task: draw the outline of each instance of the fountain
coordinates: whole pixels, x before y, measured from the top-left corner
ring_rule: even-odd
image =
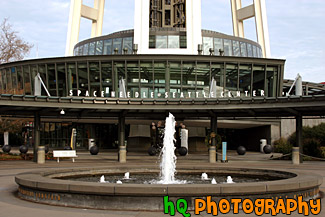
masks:
[[[178,182],[175,180],[176,166],[176,162],[177,158],[175,154],[174,138],[175,130],[175,120],[174,116],[170,113],[169,112],[169,117],[166,118],[165,128],[164,145],[161,152],[161,162],[160,166],[161,172],[160,177],[161,175],[161,180],[157,183],[160,184],[174,184]]]
[[[202,173],[201,178],[203,180],[208,180],[208,176],[207,173]]]
[[[227,176],[227,183],[230,184],[234,183],[232,177],[231,176]]]
[[[129,180],[130,178],[130,173],[128,172],[127,171],[124,175],[124,179]]]
[[[195,165],[179,165],[176,178],[176,160],[174,143],[175,119],[171,113],[166,120],[164,143],[161,155],[160,171],[154,164],[133,165],[131,168],[127,165],[122,165],[117,168],[113,165],[102,168],[78,168],[30,173],[16,175],[15,180],[18,185],[19,197],[30,201],[48,204],[86,208],[124,210],[163,210],[163,196],[169,196],[174,202],[179,198],[186,198],[189,202],[188,209],[193,211],[195,198],[210,196],[219,199],[227,197],[244,199],[249,198],[253,200],[259,198],[293,198],[303,194],[304,199],[316,197],[319,191],[319,187],[322,183],[322,177],[299,172],[291,172],[249,168],[217,167],[213,164]],[[130,182],[148,174],[159,178],[152,181],[146,181],[139,184]],[[77,177],[94,177],[95,182],[79,181]],[[240,181],[239,177],[248,177],[250,181],[244,183]],[[194,183],[189,179],[195,179],[200,182]],[[208,174],[214,178],[210,181]],[[133,175],[130,180],[130,171]],[[181,174],[184,178],[178,178]],[[236,184],[232,179],[236,178]]]

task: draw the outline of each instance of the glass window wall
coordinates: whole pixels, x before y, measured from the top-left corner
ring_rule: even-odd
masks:
[[[241,55],[240,50],[239,41],[232,41],[233,43],[233,56],[240,56]]]
[[[47,72],[48,70],[48,85],[49,83],[48,89],[50,93],[51,96],[57,96],[56,87],[56,75],[55,64],[48,64],[47,67],[48,67]],[[24,75],[25,73],[25,67],[24,69]],[[25,90],[26,92],[26,88],[25,86]]]
[[[114,39],[113,40],[113,52],[114,54],[116,49],[118,52],[116,53],[121,54],[122,52],[122,38],[116,38]]]
[[[127,92],[130,92],[131,98],[141,98],[140,91],[139,87],[140,83],[139,70],[139,66],[137,61],[128,61],[127,64]],[[143,80],[144,84],[146,82],[145,79]],[[149,80],[148,81],[149,83]]]
[[[123,38],[123,49],[126,48],[127,48],[128,51],[127,54],[132,54],[133,46],[132,37],[125,37],[127,38]]]
[[[70,96],[70,94],[71,89],[74,97],[75,95],[76,97],[78,88],[77,81],[77,75],[76,64],[74,63],[69,63],[67,67],[68,72],[67,70],[68,86],[68,91]]]
[[[95,53],[95,48],[96,42],[90,42],[89,45],[89,50],[88,54],[90,55],[94,55]]]
[[[195,63],[191,62],[185,62],[183,63],[182,76],[182,87],[186,98],[195,98],[196,84],[196,68]]]
[[[180,96],[181,91],[181,87],[182,73],[181,62],[169,62],[169,70],[170,76],[169,74],[170,80],[170,90],[171,94],[170,98],[175,98],[173,97],[179,98]]]
[[[102,55],[103,53],[103,41],[97,41],[96,46],[96,55]]]
[[[57,64],[58,81],[58,86],[59,96],[63,97],[67,96],[66,81],[65,64],[61,63],[59,64]]]
[[[140,76],[141,90],[141,94],[142,98],[154,98],[154,88],[153,90],[154,78],[153,67],[152,62],[141,62],[140,65]]]
[[[89,49],[89,43],[85,43],[87,44],[84,44],[83,50],[82,54],[83,52],[83,55],[88,55]]]
[[[80,96],[86,96],[86,92],[89,91],[88,88],[88,76],[87,63],[85,62],[78,62],[78,74],[79,90],[77,91],[81,91]]]
[[[240,42],[241,54],[242,57],[247,57],[247,49],[246,45],[248,45],[244,42]]]
[[[103,54],[106,55],[111,55],[112,53],[112,39],[106,39],[108,40],[104,40],[104,47]]]
[[[253,49],[252,44],[247,44],[248,57],[254,57],[253,54]]]
[[[32,93],[31,79],[30,74],[30,67],[28,66],[23,66],[24,74],[25,90],[25,94],[27,95],[31,95]],[[56,95],[55,93],[54,95]]]
[[[89,65],[89,73],[90,87],[90,91],[89,95],[92,97],[100,97],[100,73],[99,62],[90,62]]]
[[[253,93],[253,97],[257,96],[261,96],[262,92],[262,90],[264,94],[265,86],[264,88],[265,80],[265,67],[263,66],[258,66],[254,65],[253,68],[253,88],[252,86]]]
[[[219,38],[214,38],[214,45],[215,55],[219,56],[220,54],[220,50],[224,50],[223,45],[223,39]]]
[[[232,45],[231,40],[225,39],[224,40],[224,55],[227,56],[231,56],[232,54]]]
[[[276,66],[268,66],[266,72],[266,83],[267,81],[266,95],[269,97],[276,97],[277,93],[277,89],[278,73],[278,67]]]
[[[17,94],[19,94],[23,95],[24,93],[24,86],[23,88],[24,83],[23,79],[24,79],[23,77],[22,68],[23,67],[19,66],[17,68],[16,66],[17,74],[17,90],[18,88]],[[1,79],[1,75],[0,77]]]
[[[157,98],[165,98],[165,92],[169,90],[166,84],[166,62],[155,62],[154,65],[154,80],[155,96],[157,96]]]
[[[210,63],[208,62],[204,63],[197,63],[197,77],[196,81],[197,79],[196,85],[197,83],[196,92],[196,97],[202,97],[204,98],[209,97],[210,87]]]
[[[156,48],[159,49],[163,49],[167,48],[167,36],[156,36]]]
[[[224,90],[224,77],[225,79],[224,72],[224,64],[222,63],[211,63],[211,81],[213,78],[216,82],[216,96],[219,97],[221,96],[221,94]]]
[[[242,97],[249,96],[250,98],[251,94],[251,82],[252,66],[250,65],[244,65],[244,64],[239,66],[239,91],[241,91],[241,95]]]
[[[113,85],[112,74],[112,66],[111,62],[102,62],[101,67],[102,65],[102,91],[104,91],[104,97],[110,97],[111,95],[110,96],[112,89]]]
[[[175,35],[169,35],[168,38],[168,48],[175,49],[180,48],[180,44],[179,46],[180,41],[179,36]]]
[[[234,96],[235,94],[233,92],[238,90],[237,86],[238,84],[238,65],[236,64],[226,64],[226,89],[227,91],[231,91]]]
[[[213,38],[211,37],[203,37],[203,53],[204,55],[208,55],[210,54],[209,49],[212,48],[213,48]]]

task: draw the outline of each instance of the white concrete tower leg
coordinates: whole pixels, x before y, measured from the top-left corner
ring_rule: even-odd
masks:
[[[266,58],[270,57],[271,56],[270,47],[269,35],[267,19],[266,7],[265,0],[254,0],[255,11],[255,15],[256,29],[258,42],[262,47],[263,56]]]
[[[233,32],[234,36],[239,37],[243,37],[244,39],[244,25],[243,20],[239,20],[237,13],[238,10],[242,8],[242,5],[241,0],[231,0],[232,19],[233,21]]]
[[[231,4],[232,15],[233,25],[233,32],[234,36],[239,37],[244,37],[244,20],[249,19],[255,16],[256,31],[258,42],[261,46],[262,49],[263,57],[268,58],[271,56],[270,47],[268,27],[267,20],[266,7],[265,0],[254,0],[253,4],[242,8],[242,0],[230,0]]]
[[[73,51],[74,45],[78,43],[79,38],[80,22],[81,18],[81,14],[82,0],[71,0],[70,7],[69,21],[67,34],[66,49],[65,55],[67,56],[71,56],[73,55]]]
[[[95,37],[100,36],[102,35],[102,31],[103,23],[104,14],[105,0],[94,0],[94,9],[98,10],[97,11],[97,19],[92,21],[92,28],[91,37]]]
[[[94,8],[83,5],[83,0],[71,0],[69,20],[67,39],[66,50],[66,56],[72,56],[74,47],[78,43],[79,37],[80,25],[81,17],[92,20],[92,24],[91,37],[101,36],[102,32],[104,12],[105,0],[94,0]]]

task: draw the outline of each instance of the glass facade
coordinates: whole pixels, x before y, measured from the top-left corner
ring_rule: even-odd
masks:
[[[239,97],[262,96],[271,97],[280,96],[280,87],[283,77],[283,61],[263,59],[257,63],[247,62],[243,59],[239,59],[231,57],[224,57],[222,62],[218,57],[202,56],[190,59],[186,56],[165,56],[155,55],[151,56],[133,55],[126,58],[114,58],[115,56],[99,58],[75,57],[71,59],[63,58],[52,59],[48,61],[30,61],[26,61],[1,65],[0,72],[0,89],[2,94],[12,94],[33,95],[35,77],[39,72],[44,83],[52,96],[64,97],[69,96],[96,97],[123,97],[119,94],[125,89],[127,98],[209,98],[212,81],[215,81],[216,97]],[[46,96],[45,88],[42,88],[42,95]],[[120,84],[123,79],[124,87]]]
[[[204,55],[210,55],[210,48],[214,49],[214,55],[219,56],[221,50],[224,56],[252,57],[259,58],[263,58],[261,47],[256,43],[243,39],[219,34],[209,31],[210,34],[214,34],[219,36],[205,36],[206,31],[204,29],[202,38],[203,52]],[[133,35],[124,37],[118,36],[115,37],[111,36],[107,39],[94,39],[90,42],[84,43],[75,47],[74,52],[75,56],[96,55],[109,55],[126,53],[131,55],[133,52]],[[155,31],[154,33],[149,35],[149,42],[148,47],[151,49],[182,49],[187,48],[187,43],[186,32],[178,31],[173,31],[169,34],[164,32]],[[126,34],[130,35],[130,31]]]

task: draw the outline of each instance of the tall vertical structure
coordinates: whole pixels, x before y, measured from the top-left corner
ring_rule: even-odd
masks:
[[[149,22],[150,28],[161,27],[175,27],[186,28],[186,1],[184,0],[150,0],[150,24]]]
[[[231,0],[232,15],[233,23],[233,28],[234,36],[245,38],[244,31],[244,20],[255,17],[256,31],[258,42],[261,46],[263,55],[265,58],[269,58],[271,56],[270,51],[270,46],[268,28],[267,20],[266,7],[265,0],[254,0],[252,5],[247,6],[242,8],[242,0]]]
[[[138,45],[138,54],[197,54],[197,49],[199,44],[202,44],[201,19],[201,0],[135,0],[134,43]],[[150,43],[149,41],[150,37],[158,34],[154,29],[165,28],[164,31],[173,32],[172,34],[180,36],[186,36],[185,46],[180,47],[183,49],[168,49],[156,47],[156,49],[150,49]]]
[[[74,47],[78,42],[79,38],[80,24],[81,18],[85,18],[91,20],[92,24],[91,37],[96,37],[102,35],[102,31],[104,12],[105,0],[94,0],[94,8],[90,7],[83,4],[83,0],[71,0],[69,20],[67,37],[66,52],[66,56],[72,56]]]

